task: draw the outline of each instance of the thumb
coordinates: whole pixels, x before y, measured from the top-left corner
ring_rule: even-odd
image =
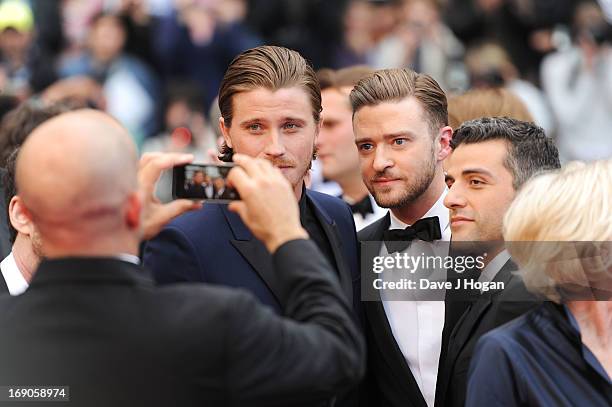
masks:
[[[198,209],[202,207],[202,203],[197,201],[195,202],[191,200],[184,199],[180,199],[171,202],[162,206],[161,215],[169,221],[178,216],[188,211]]]

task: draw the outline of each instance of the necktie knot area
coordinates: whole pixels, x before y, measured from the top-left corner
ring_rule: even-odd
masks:
[[[388,230],[383,233],[383,239],[386,247],[389,254],[406,250],[410,245],[413,240],[417,239],[429,242],[441,239],[441,232],[439,218],[436,216],[421,219],[405,229],[394,229]]]

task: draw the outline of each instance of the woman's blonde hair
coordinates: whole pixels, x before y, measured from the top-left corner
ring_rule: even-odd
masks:
[[[509,90],[504,88],[489,88],[485,89],[477,89],[471,90],[463,94],[451,97],[448,102],[448,114],[449,124],[453,129],[457,129],[461,124],[467,121],[484,117],[507,117],[527,122],[533,122],[534,119],[521,99]]]
[[[592,295],[604,288],[604,292],[609,292],[612,285],[611,263],[612,217],[612,159],[585,164],[581,162],[572,162],[560,170],[539,175],[525,184],[506,213],[504,220],[504,238],[513,259],[519,264],[525,284],[529,290],[556,302],[563,302],[569,299],[595,299],[585,295],[585,288]]]

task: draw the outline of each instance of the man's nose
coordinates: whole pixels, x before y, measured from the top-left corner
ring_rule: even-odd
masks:
[[[375,154],[373,163],[372,164],[373,168],[376,172],[381,173],[387,168],[391,167],[395,164],[389,155],[385,152],[384,148],[379,148],[373,153]]]
[[[466,200],[462,188],[458,182],[454,182],[449,188],[449,191],[446,196],[444,200],[444,205],[449,209],[462,208],[466,206]]]
[[[272,130],[269,135],[267,143],[263,153],[267,156],[274,157],[281,156],[285,154],[285,148],[280,130]]]

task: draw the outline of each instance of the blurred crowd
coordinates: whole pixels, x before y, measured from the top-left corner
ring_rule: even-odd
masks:
[[[612,67],[610,17],[611,2],[569,0],[135,0],[1,0],[0,5],[0,112],[1,116],[24,101],[46,104],[59,101],[78,106],[90,106],[105,110],[127,127],[141,151],[187,151],[195,153],[198,161],[212,160],[219,145],[217,91],[225,69],[237,53],[261,44],[281,45],[297,50],[318,69],[367,64],[375,69],[406,67],[432,75],[451,96],[475,88],[504,87],[523,101],[534,120],[556,139],[564,161],[576,159],[587,160],[610,157],[612,149],[607,130],[612,128]]]

